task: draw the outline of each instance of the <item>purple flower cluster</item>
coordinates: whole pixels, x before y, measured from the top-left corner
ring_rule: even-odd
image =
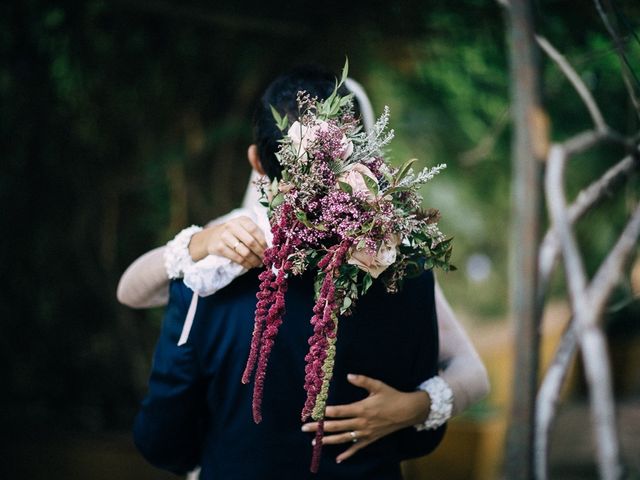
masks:
[[[333,365],[326,367],[327,356],[331,339],[335,340],[337,332],[337,316],[339,301],[342,301],[341,292],[337,292],[334,277],[337,269],[342,265],[351,243],[348,239],[330,248],[317,267],[325,274],[319,294],[313,309],[314,314],[310,321],[313,327],[313,334],[308,341],[310,347],[305,359],[306,363],[305,372],[305,389],[307,396],[301,415],[303,421],[307,421],[315,410],[322,411],[322,417],[317,419],[321,425],[316,433],[312,461],[311,472],[317,472],[322,447],[324,411],[327,399],[321,395],[323,383],[331,381],[324,376],[331,375]]]
[[[345,153],[347,147],[344,141],[345,137],[342,129],[337,125],[335,121],[328,121],[325,128],[319,129],[316,134],[316,137],[310,150],[313,155],[314,160],[319,163],[327,164],[332,161],[337,159],[341,159]]]
[[[336,324],[333,317],[337,311],[336,290],[334,280],[334,270],[341,265],[343,261],[350,244],[347,240],[331,248],[317,266],[324,272],[324,277],[320,292],[313,309],[314,314],[310,321],[315,331],[309,340],[310,349],[305,358],[306,363],[305,374],[305,389],[307,397],[301,416],[303,421],[307,420],[312,412],[321,389],[324,377],[323,366],[327,356],[328,339],[335,336],[335,330]]]
[[[329,165],[326,161],[318,161],[311,164],[310,177],[315,179],[318,185],[332,185],[336,183],[336,177],[334,173],[331,169]]]
[[[331,190],[324,196],[318,199],[316,204],[312,205],[320,212],[319,217],[319,221],[330,231],[337,235],[342,239],[353,238],[353,233],[361,229],[363,225],[370,221],[373,217],[374,212],[370,208],[366,207],[365,194],[359,192],[355,194],[350,194],[341,190]]]
[[[383,178],[382,169],[383,165],[385,165],[384,159],[378,156],[377,157],[373,157],[362,163],[366,166],[372,171],[377,178]]]
[[[319,469],[320,462],[322,449],[322,440],[324,436],[324,419],[321,419],[318,423],[318,425],[315,436],[315,440],[313,444],[312,458],[311,462],[310,471],[313,473],[317,473]]]
[[[256,296],[258,300],[255,313],[255,320],[249,356],[241,381],[246,385],[250,380],[251,375],[255,368],[253,399],[253,415],[255,423],[260,423],[262,419],[261,406],[268,359],[273,346],[285,311],[285,296],[287,289],[287,273],[291,268],[291,262],[287,259],[293,247],[288,240],[287,231],[289,224],[292,220],[292,209],[290,205],[284,205],[279,224],[273,225],[273,246],[265,251],[264,263],[266,268],[258,277],[261,281],[259,291]]]

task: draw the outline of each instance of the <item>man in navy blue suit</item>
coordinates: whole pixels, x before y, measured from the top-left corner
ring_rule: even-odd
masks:
[[[444,429],[418,431],[411,426],[396,431],[367,446],[347,461],[336,463],[336,457],[344,447],[325,444],[319,474],[309,473],[312,435],[301,431],[300,412],[304,403],[304,360],[308,347],[306,341],[312,333],[313,283],[310,275],[290,278],[286,299],[287,311],[271,354],[264,390],[262,423],[256,425],[251,416],[252,386],[240,383],[252,335],[258,282],[257,273],[251,270],[214,295],[200,299],[188,342],[177,346],[193,293],[180,281],[172,281],[169,301],[153,362],[148,394],[135,421],[134,436],[136,444],[145,457],[156,466],[178,473],[185,473],[200,464],[202,479],[255,480],[319,478],[324,479],[397,480],[401,478],[399,461],[428,453],[440,442]],[[428,270],[417,278],[406,280],[402,291],[391,296],[378,283],[360,300],[355,313],[341,322],[329,405],[348,404],[365,398],[367,392],[346,381],[349,373],[371,376],[400,391],[411,392],[421,382],[437,374],[438,343],[433,274]],[[295,105],[295,92],[304,90],[321,98],[328,96],[335,85],[333,77],[307,71],[293,73],[278,78],[267,91],[260,107],[268,112],[268,106],[288,98],[290,104]],[[270,176],[278,175],[274,153],[277,148],[277,130],[267,130],[266,137],[257,133],[260,158],[249,159],[255,168],[265,168]]]

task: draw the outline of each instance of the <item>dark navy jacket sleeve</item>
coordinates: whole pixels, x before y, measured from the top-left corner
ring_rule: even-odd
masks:
[[[178,341],[188,309],[191,292],[179,281],[173,281],[170,287],[170,297],[153,360],[148,393],[135,420],[134,429],[134,441],[139,450],[148,461],[157,467],[181,474],[193,469],[199,463],[202,448],[205,407],[204,383],[200,377],[198,363],[191,342],[177,347]]]

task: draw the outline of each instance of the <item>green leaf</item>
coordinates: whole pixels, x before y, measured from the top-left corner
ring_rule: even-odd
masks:
[[[278,193],[278,194],[274,196],[270,204],[270,208],[275,208],[282,204],[284,201],[284,196],[282,193]]]
[[[338,184],[341,190],[349,194],[352,194],[353,192],[352,186],[348,184],[348,183],[340,181],[338,181]]]
[[[361,295],[364,295],[372,285],[373,284],[373,280],[370,274],[366,273],[363,278],[362,286],[361,291]]]
[[[275,197],[279,192],[278,187],[278,180],[276,179],[274,179],[271,184],[270,187],[271,194]]]
[[[340,309],[340,312],[341,314],[348,310],[352,305],[352,300],[349,296],[345,296],[343,300],[342,305]]]
[[[297,219],[301,222],[305,224],[309,223],[306,213],[302,211],[298,210],[295,214]]]
[[[274,119],[279,128],[282,122],[282,118],[281,116],[278,112],[273,105],[270,105],[271,112]]]
[[[395,182],[396,184],[400,182],[409,172],[409,170],[413,164],[418,160],[414,158],[405,162],[399,169],[397,174],[396,175]]]
[[[345,170],[345,166],[344,166],[343,162],[342,162],[338,160],[334,160],[333,162],[329,163],[329,166],[331,170],[336,176],[340,176]]]
[[[350,103],[352,100],[354,95],[351,93],[341,98],[339,104],[340,107],[343,107]]]
[[[443,240],[440,244],[439,242],[438,247],[444,250],[450,249],[452,245],[451,246],[453,239],[451,236],[450,238]]]
[[[375,220],[373,219],[371,219],[371,220],[362,226],[362,231],[363,233],[367,233],[372,229],[375,224]]]
[[[318,231],[326,231],[329,229],[325,225],[321,223],[315,224],[308,220],[307,214],[303,211],[299,210],[295,213],[297,219],[302,223],[308,228],[314,229]]]
[[[340,109],[341,101],[342,96],[341,98],[339,95],[335,95],[330,103],[329,110],[329,115],[330,117],[334,117],[338,115]]]
[[[349,64],[348,57],[345,57],[345,63],[343,67],[342,72],[341,79],[339,85],[342,85],[348,76]]]
[[[344,297],[344,301],[342,303],[342,307],[346,309],[350,307],[353,302],[351,301],[351,297]]]
[[[319,110],[320,116],[325,119],[330,117],[335,99],[336,101],[338,84],[336,84],[333,91],[330,96],[325,99],[320,105]]]
[[[374,179],[367,175],[361,173],[361,177],[362,176],[366,186],[371,193],[375,196],[377,196],[379,192],[379,188],[377,183]]]

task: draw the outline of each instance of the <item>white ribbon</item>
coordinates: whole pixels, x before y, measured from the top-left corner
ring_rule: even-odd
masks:
[[[198,299],[198,294],[194,293],[192,297],[183,328],[177,345],[180,346],[184,345],[187,342],[191,328],[192,326],[196,311]]]

